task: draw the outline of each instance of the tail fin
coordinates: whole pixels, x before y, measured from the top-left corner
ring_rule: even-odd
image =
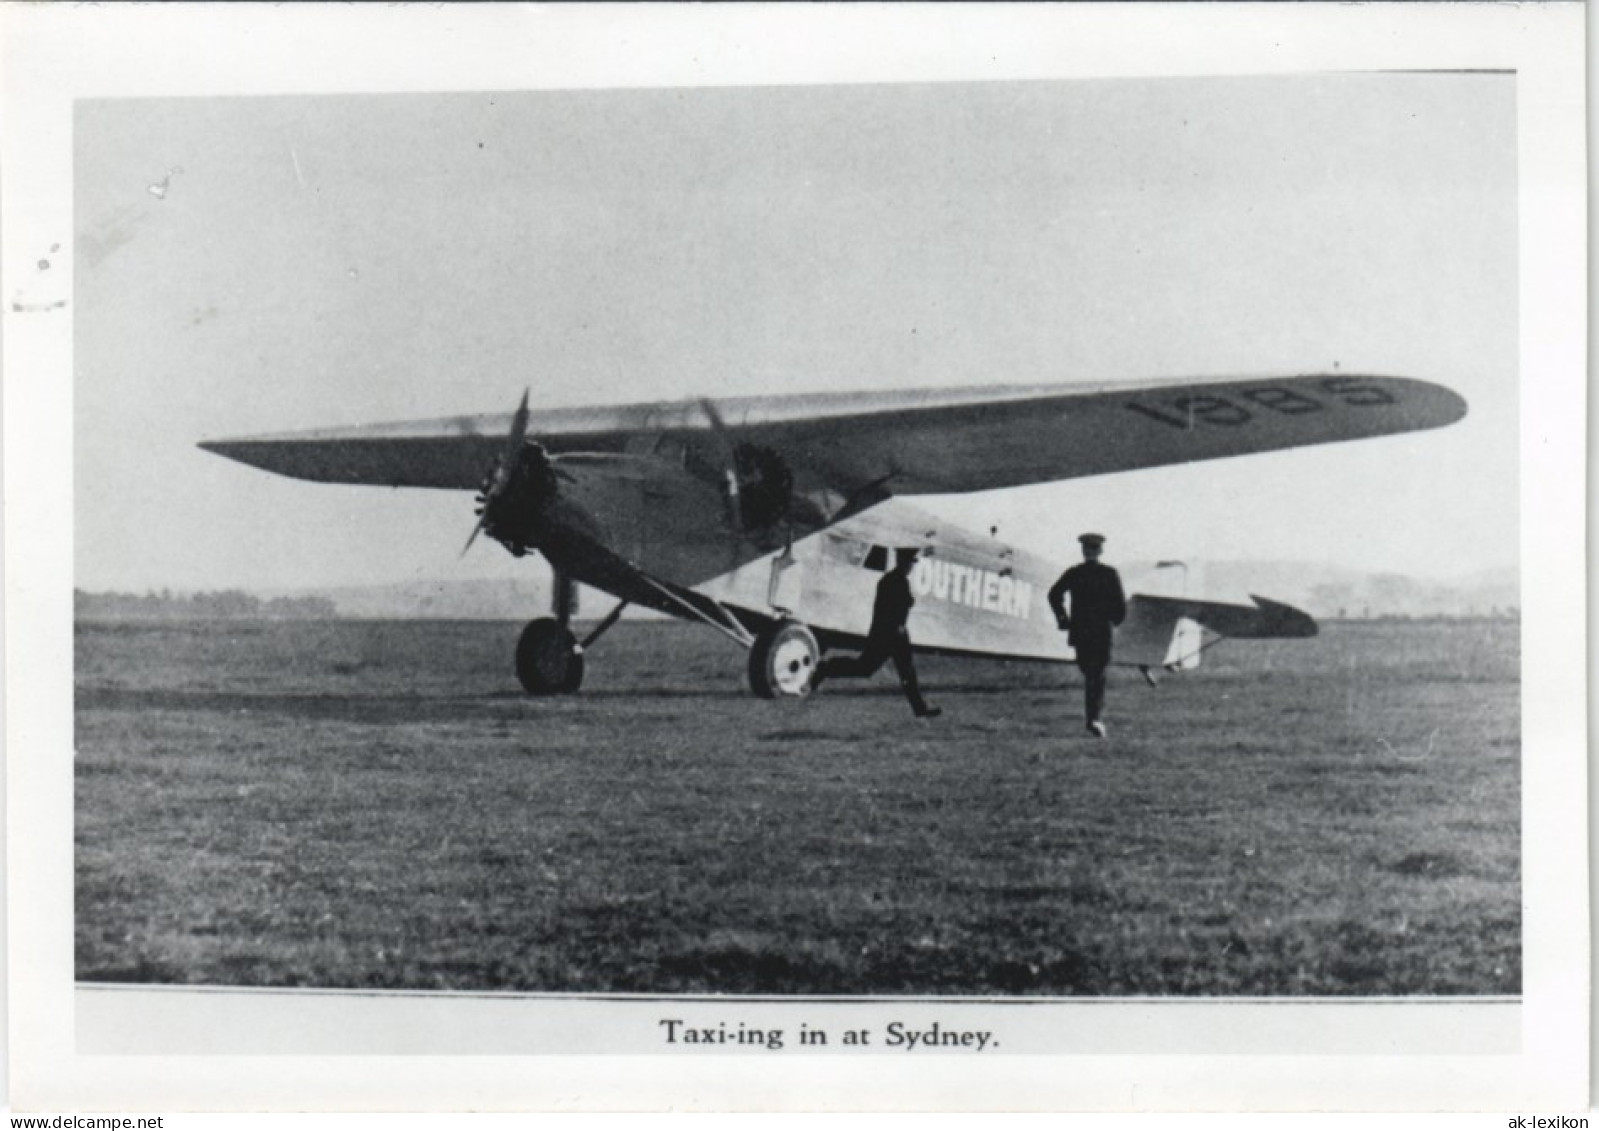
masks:
[[[1169,670],[1192,670],[1199,667],[1202,653],[1206,646],[1203,629],[1198,622],[1186,616],[1178,617],[1171,639],[1167,656],[1162,665]]]

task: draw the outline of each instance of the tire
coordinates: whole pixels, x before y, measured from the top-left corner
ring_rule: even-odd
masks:
[[[805,625],[791,621],[782,621],[760,632],[750,651],[748,673],[751,688],[757,696],[767,699],[804,697],[810,694],[813,676],[821,654],[817,639]]]
[[[516,651],[516,673],[525,691],[530,695],[543,696],[574,693],[580,688],[584,673],[584,656],[577,646],[574,635],[553,618],[542,618],[530,622],[522,632]]]

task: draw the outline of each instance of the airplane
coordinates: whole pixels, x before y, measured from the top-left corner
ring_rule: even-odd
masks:
[[[907,501],[917,495],[969,493],[1438,428],[1464,418],[1467,402],[1446,386],[1403,377],[1313,374],[1249,379],[1161,380],[1077,386],[1008,386],[701,399],[549,410],[534,423],[526,391],[515,412],[204,441],[200,448],[270,472],[314,482],[478,491],[478,519],[466,547],[485,534],[517,557],[541,552],[554,571],[553,609],[523,628],[515,654],[516,675],[529,695],[578,692],[590,649],[631,604],[707,625],[748,650],[748,685],[761,698],[806,697],[823,650],[863,644],[876,586],[898,547],[917,547],[910,632],[916,652],[1070,663],[1073,656],[1046,600],[1061,566],[990,535],[963,530]],[[1115,662],[1144,672],[1190,670],[1215,640],[1313,636],[1317,623],[1299,609],[1251,594],[1252,606],[1135,590],[1116,642]],[[607,593],[619,603],[579,641],[572,628],[577,582]]]

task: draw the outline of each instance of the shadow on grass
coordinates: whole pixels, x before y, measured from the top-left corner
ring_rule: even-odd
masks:
[[[566,704],[668,701],[747,702],[753,710],[782,710],[784,706],[759,700],[746,689],[647,688],[607,689],[583,692],[573,697],[538,697],[508,690],[472,695],[409,692],[361,693],[331,692],[284,694],[152,689],[88,688],[77,691],[74,708],[79,711],[168,711],[234,714],[274,714],[300,718],[324,719],[437,721],[485,704],[546,705],[553,708]],[[887,685],[828,692],[825,700],[852,701],[898,696],[898,690]],[[1029,688],[941,684],[941,692],[983,696],[1016,693]]]

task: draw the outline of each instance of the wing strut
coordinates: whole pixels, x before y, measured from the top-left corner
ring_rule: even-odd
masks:
[[[640,573],[639,578],[686,611],[690,617],[708,625],[747,649],[755,644],[755,637],[718,602],[710,598],[704,598],[720,616],[714,616],[685,599],[670,588],[663,585],[647,575]]]

